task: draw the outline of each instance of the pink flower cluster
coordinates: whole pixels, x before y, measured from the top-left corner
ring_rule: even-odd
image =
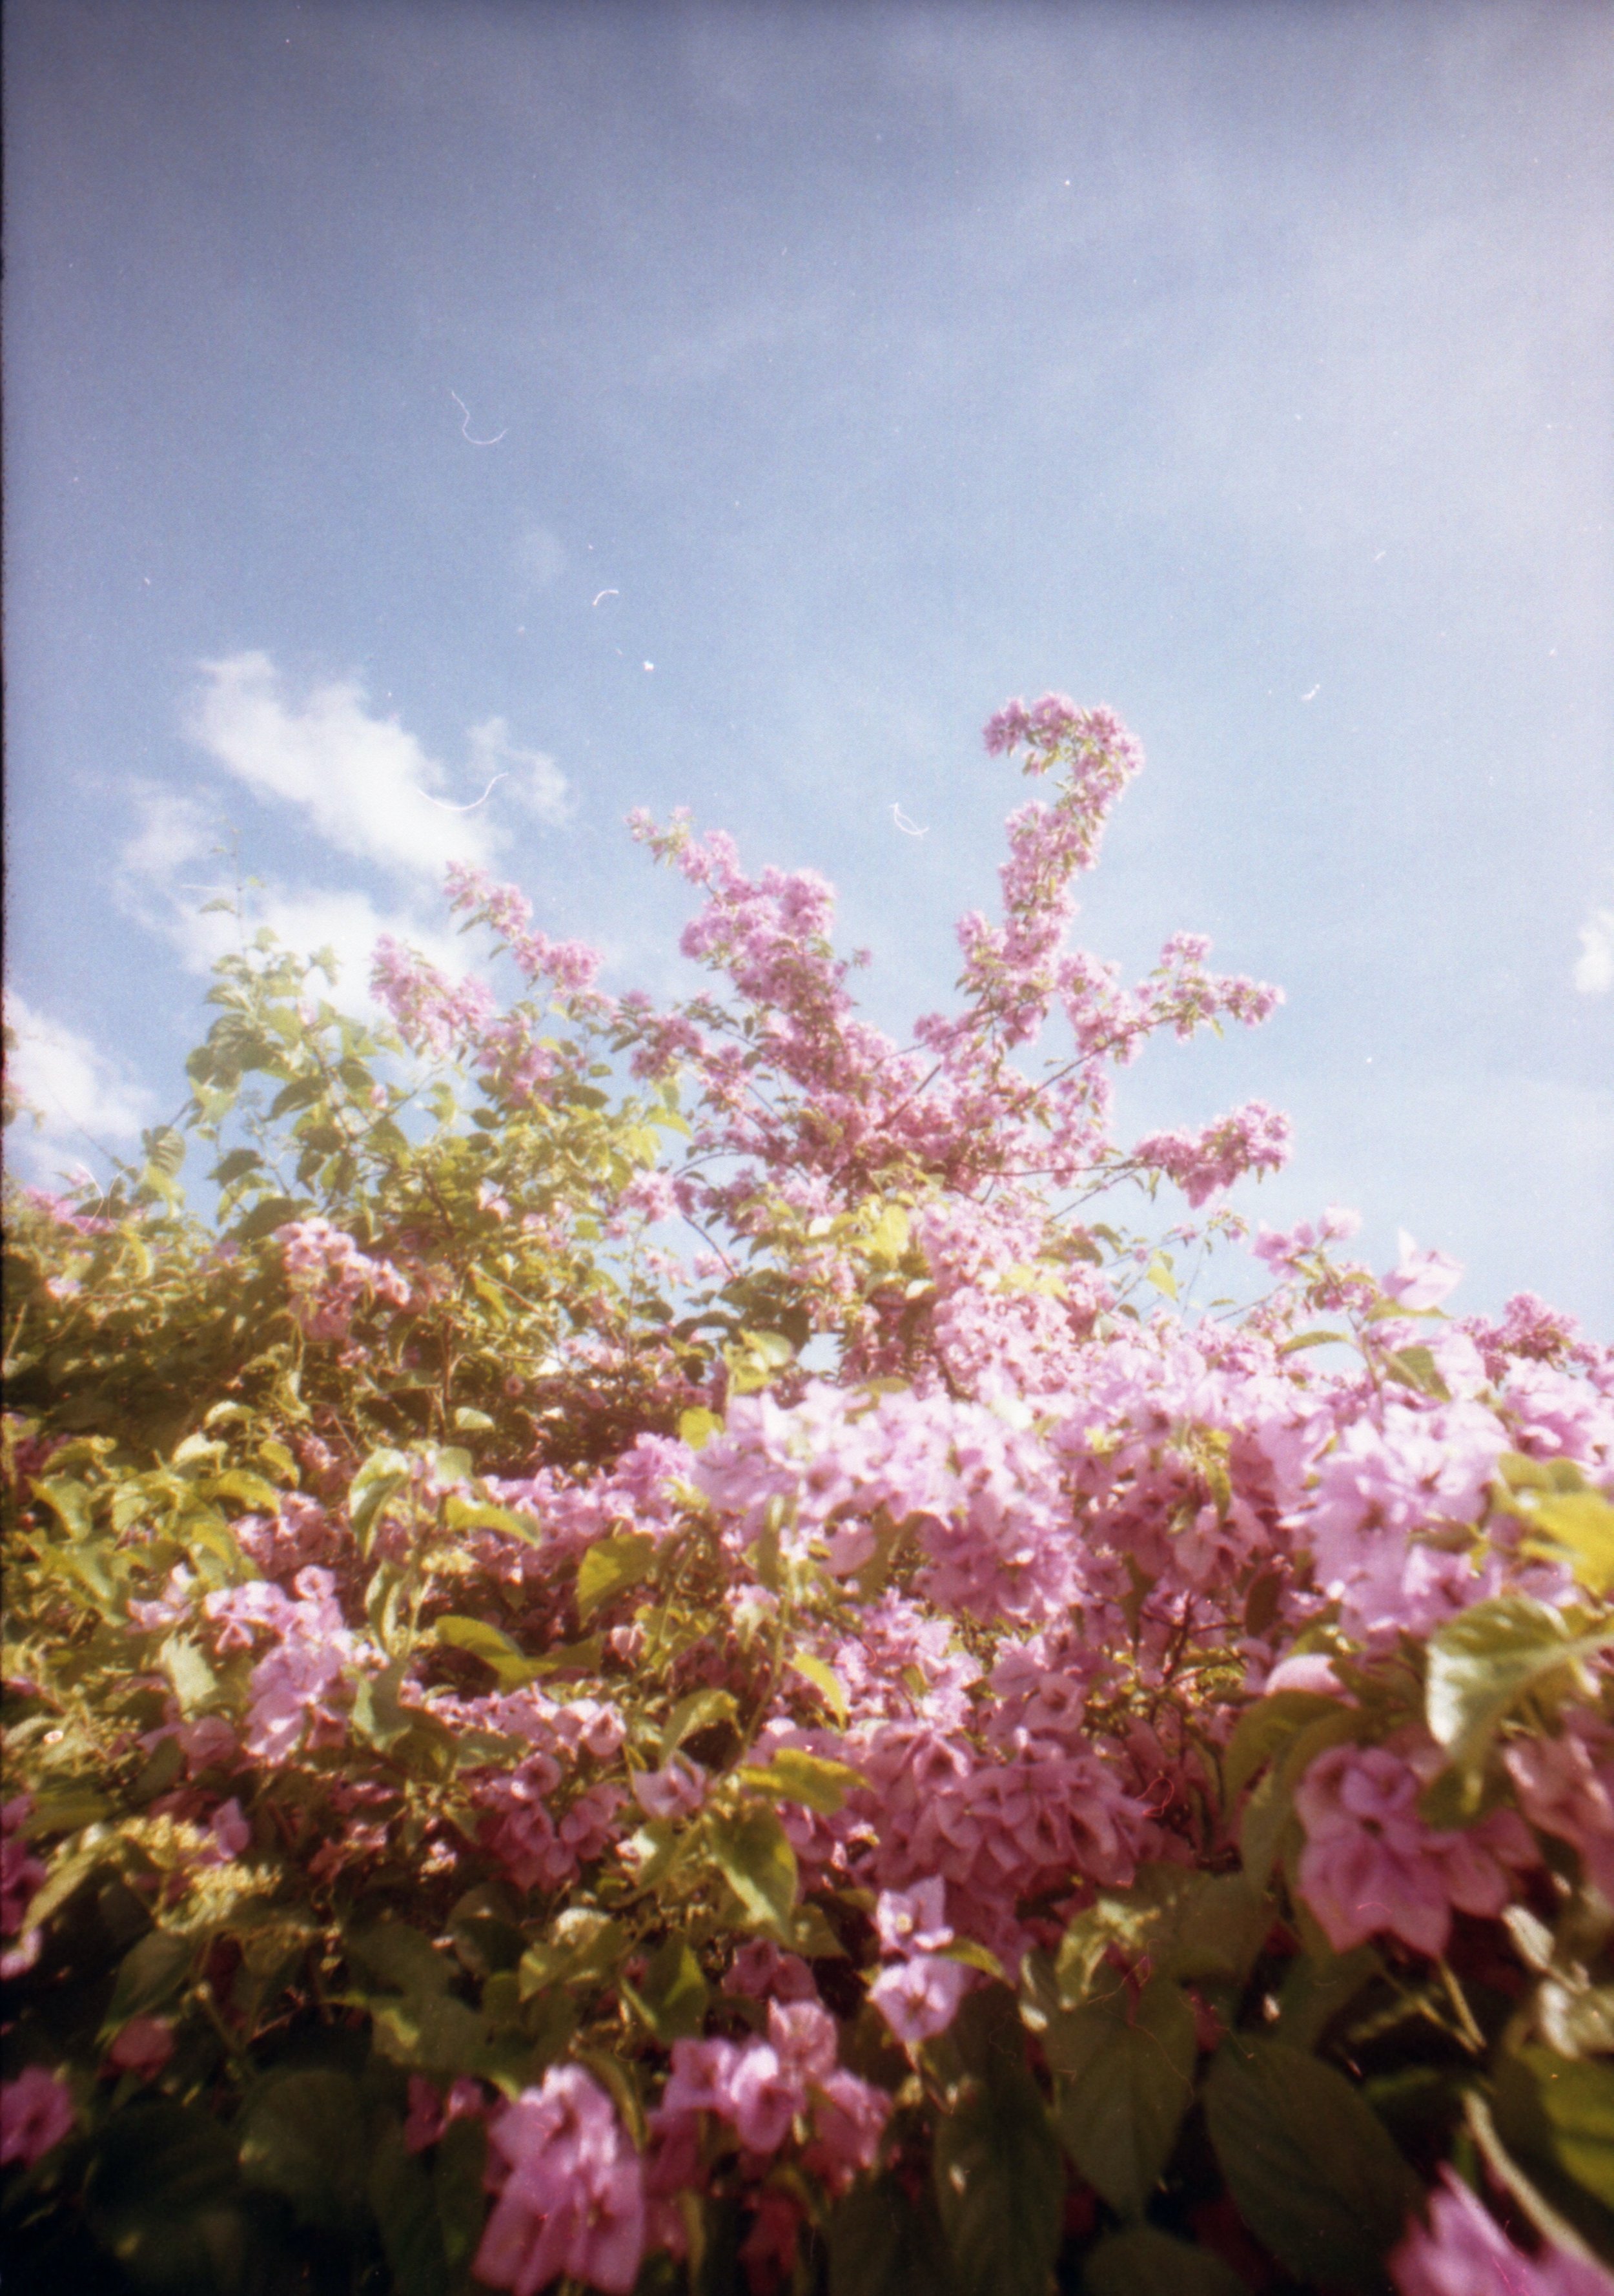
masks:
[[[274,1233],[282,1248],[292,1312],[307,1337],[318,1341],[345,1339],[360,1304],[379,1298],[402,1309],[410,1304],[411,1290],[406,1279],[388,1261],[366,1257],[352,1238],[321,1216],[283,1225]]]
[[[1418,1814],[1418,1795],[1440,1762],[1431,1742],[1423,1764],[1388,1747],[1338,1746],[1325,1752],[1307,1769],[1294,1802],[1307,1837],[1299,1869],[1301,1891],[1336,1951],[1343,1952],[1377,1934],[1390,1934],[1432,1958],[1446,1949],[1453,1909],[1492,1917],[1501,1913],[1514,1894],[1513,1873],[1540,1863],[1535,1841],[1515,1811],[1501,1808],[1466,1830],[1430,1829]]]
[[[659,2146],[650,2167],[650,2189],[660,2198],[700,2183],[700,2119],[709,2114],[729,2124],[743,2152],[764,2162],[799,2128],[804,2141],[803,2161],[837,2192],[873,2161],[891,2104],[883,2092],[839,2067],[836,2021],[817,2000],[774,2000],[767,2005],[767,2038],[683,2040],[673,2043],[671,2071],[660,2103],[650,2119]]]
[[[531,2296],[564,2273],[609,2296],[627,2296],[637,2276],[645,2240],[645,2191],[643,2167],[608,2095],[583,2069],[569,2064],[551,2068],[539,2088],[528,2089],[495,2115],[489,2124],[489,2180],[497,2194],[474,2260],[474,2272],[488,2285]]]
[[[881,1891],[877,1901],[876,1929],[887,1959],[870,1986],[869,1996],[901,2042],[914,2046],[947,2030],[972,1979],[969,1966],[943,1954],[955,1934],[945,1920],[946,1884],[933,1876],[905,1891]]]
[[[373,996],[392,1015],[406,1045],[442,1059],[476,1037],[492,1019],[496,1007],[489,986],[474,976],[465,976],[456,984],[417,952],[382,934],[374,946],[370,985]]]
[[[485,921],[505,944],[519,969],[529,982],[546,980],[563,1000],[602,1014],[610,1010],[609,1003],[593,989],[601,963],[599,953],[578,940],[553,941],[542,932],[532,931],[532,908],[513,886],[495,886],[483,870],[458,863],[450,865],[446,882],[451,907]]]
[[[336,1696],[345,1673],[370,1653],[346,1625],[331,1571],[309,1565],[295,1576],[296,1600],[270,1580],[217,1589],[207,1595],[203,1609],[217,1627],[217,1645],[221,1652],[251,1646],[259,1630],[274,1636],[274,1645],[252,1669],[249,1685],[250,1702],[244,1736],[245,1751],[259,1760],[282,1761],[303,1743],[340,1742],[348,1730],[344,1702]]]
[[[1259,1175],[1280,1169],[1289,1158],[1293,1131],[1288,1117],[1258,1101],[1216,1120],[1197,1135],[1182,1129],[1147,1136],[1136,1143],[1132,1153],[1142,1168],[1162,1172],[1182,1188],[1191,1205],[1197,1207],[1252,1170]]]

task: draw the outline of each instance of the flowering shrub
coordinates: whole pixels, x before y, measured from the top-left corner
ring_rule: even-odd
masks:
[[[1115,718],[1050,695],[987,729],[1049,792],[1011,816],[1000,921],[963,920],[960,1004],[897,1045],[857,1015],[821,880],[742,868],[728,840],[639,818],[635,832],[700,897],[683,946],[711,986],[673,1006],[602,992],[591,951],[538,932],[519,893],[456,870],[448,897],[516,977],[512,1002],[383,943],[372,985],[388,1025],[361,1025],[266,935],[220,966],[186,1115],[100,1195],[10,1195],[1,2137],[10,2287],[150,2291],[586,2289],[647,2296],[997,2296],[1591,2291],[1613,2285],[1614,1356],[1527,1295],[1495,1323],[1449,1315],[1455,1266],[1409,1240],[1383,1275],[1343,1257],[1348,1214],[1256,1236],[1239,1307],[1193,1308],[1190,1264],[1233,1264],[1244,1231],[1219,1195],[1284,1160],[1288,1125],[1263,1103],[1128,1146],[1113,1136],[1110,1079],[1155,1034],[1265,1018],[1275,992],[1208,969],[1208,943],[1179,934],[1140,985],[1069,943],[1075,884],[1140,756]],[[1143,1242],[1118,1207],[1167,1187],[1187,1215]],[[217,1217],[185,1212],[178,1175],[191,1146],[209,1152]]]

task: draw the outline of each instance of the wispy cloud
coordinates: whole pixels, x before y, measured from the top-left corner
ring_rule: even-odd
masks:
[[[1614,989],[1614,908],[1601,908],[1578,930],[1582,948],[1572,974],[1575,988],[1585,994],[1603,994]]]
[[[570,810],[567,779],[552,757],[542,751],[523,749],[512,741],[506,719],[496,716],[468,730],[467,741],[472,767],[471,780],[482,780],[490,784],[496,775],[502,776],[515,800],[541,820],[558,824]]]
[[[193,740],[225,770],[258,796],[299,808],[319,836],[339,849],[405,877],[437,882],[451,859],[488,865],[504,840],[496,811],[482,809],[480,787],[461,789],[397,719],[373,715],[362,685],[351,681],[325,682],[294,698],[266,653],[249,652],[204,664],[205,681],[189,714]],[[566,779],[551,758],[512,745],[504,720],[492,719],[470,733],[470,782],[492,755],[509,762],[510,779],[529,809],[553,822],[562,812]],[[500,766],[480,774],[483,784]]]
[[[25,1115],[8,1138],[7,1151],[37,1168],[54,1165],[69,1150],[130,1142],[154,1116],[153,1096],[92,1040],[34,1008],[12,990],[5,991],[4,1018],[16,1040],[7,1057],[8,1078],[33,1115]]]
[[[116,885],[123,912],[173,947],[187,971],[201,975],[266,926],[287,948],[305,956],[329,948],[335,960],[345,1004],[368,1005],[368,981],[373,946],[383,934],[411,943],[453,976],[467,970],[467,945],[439,925],[422,922],[408,906],[381,907],[361,889],[290,886],[251,877],[238,889],[231,879],[220,831],[200,802],[149,784],[135,789],[139,824],[121,849]]]

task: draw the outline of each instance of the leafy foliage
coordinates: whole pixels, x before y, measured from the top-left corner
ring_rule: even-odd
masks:
[[[515,985],[509,1001],[384,943],[371,987],[385,1022],[341,1012],[329,974],[259,937],[220,966],[185,1111],[102,1191],[8,1195],[3,2206],[13,2288],[169,2292],[637,2290],[640,2296],[1025,2296],[1473,2285],[1577,2291],[1613,2257],[1614,1811],[1608,1698],[1614,1359],[1526,1296],[1496,1324],[1446,1317],[1452,1265],[1410,1244],[1383,1276],[1337,1257],[1344,1215],[1255,1240],[1260,1296],[1198,1303],[1245,1233],[1225,1208],[1135,1237],[1117,1206],[1175,1185],[1193,1210],[1282,1160],[1287,1128],[1263,1105],[1124,1147],[1109,1130],[1109,1073],[1155,1033],[1263,1018],[1274,992],[1208,972],[1205,942],[1180,934],[1135,989],[1067,940],[1071,889],[1139,758],[1115,719],[1051,696],[987,729],[1053,791],[1011,816],[1001,922],[963,919],[959,1008],[896,1046],[857,1016],[819,880],[742,871],[725,839],[635,824],[703,897],[684,942],[713,986],[674,1007],[602,993],[589,952],[545,939],[516,893],[461,873],[449,897]],[[181,1187],[200,1149],[214,1212],[190,1212]]]

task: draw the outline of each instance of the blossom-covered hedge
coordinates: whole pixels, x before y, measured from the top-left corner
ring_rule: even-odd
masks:
[[[1387,2288],[1412,2296],[1586,2296],[1614,2285],[1614,1771],[1606,1657],[1614,1632],[1614,1357],[1528,1296],[1494,1323],[1446,1310],[1458,1270],[1411,1242],[1381,1275],[1348,1259],[1348,1214],[1248,1240],[1220,1192],[1283,1160],[1288,1126],[1264,1104],[1126,1146],[1111,1133],[1110,1078],[1153,1034],[1262,1020],[1275,992],[1209,970],[1208,943],[1179,934],[1140,985],[1068,943],[1073,887],[1139,757],[1117,721],[1052,695],[987,729],[1049,791],[1011,816],[1000,920],[963,919],[959,1004],[897,1046],[857,1016],[819,879],[742,870],[726,839],[635,822],[700,898],[683,942],[713,985],[682,1005],[602,993],[589,950],[545,938],[514,890],[451,872],[450,900],[496,953],[462,982],[384,943],[371,985],[386,1025],[343,1015],[328,977],[260,937],[220,967],[184,1116],[105,1191],[8,1196],[3,2216],[9,2289],[172,2292],[599,2290],[614,2296],[1207,2296]],[[1188,1213],[1147,1242],[1119,1223],[1177,1189]],[[186,1213],[177,1175],[205,1147],[217,1216]]]

